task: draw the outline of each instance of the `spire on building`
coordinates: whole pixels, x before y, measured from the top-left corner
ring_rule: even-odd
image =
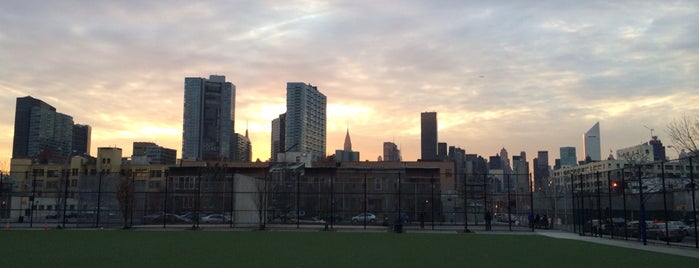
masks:
[[[347,129],[344,145],[344,151],[352,151],[352,146],[350,137],[349,133],[349,129]]]

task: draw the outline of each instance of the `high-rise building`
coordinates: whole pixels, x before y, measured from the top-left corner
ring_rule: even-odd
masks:
[[[572,167],[577,165],[576,148],[574,147],[560,147],[560,166],[563,167]]]
[[[88,125],[75,124],[73,127],[73,135],[72,148],[73,146],[72,153],[75,155],[89,155],[91,147],[91,127]]]
[[[285,152],[299,152],[310,153],[317,158],[324,158],[326,155],[326,114],[327,100],[326,96],[318,91],[317,87],[312,85],[298,82],[287,82],[287,106],[285,130]]]
[[[548,156],[548,151],[538,151],[537,158],[533,159],[534,165],[534,181],[535,191],[540,191],[546,189],[548,180],[550,177],[550,170]]]
[[[511,173],[512,169],[510,162],[508,151],[503,147],[500,152],[500,156],[503,162],[502,165],[503,165],[503,169],[505,172],[505,174],[507,174]]]
[[[234,161],[247,162],[252,162],[252,147],[251,142],[248,135],[247,129],[244,136],[235,132],[234,139],[231,143],[232,146],[231,151],[234,155],[230,159]]]
[[[72,151],[73,133],[73,120],[71,116],[56,112],[56,109],[50,105],[38,99],[29,96],[17,98],[16,104],[14,134],[13,143],[13,158],[30,158],[37,157],[44,161],[60,161],[69,157]]]
[[[231,159],[230,144],[234,133],[235,85],[225,81],[225,76],[210,75],[209,79],[193,77],[185,77],[182,159],[199,160],[216,160]]]
[[[383,147],[383,161],[400,161],[402,160],[401,156],[400,151],[395,143],[391,142],[384,142]]]
[[[163,147],[151,142],[133,142],[132,159],[132,163],[145,164],[161,164],[172,165],[176,164],[176,158],[177,150]]]
[[[349,133],[349,129],[347,131],[344,143],[344,149],[342,150],[336,150],[335,154],[335,158],[336,162],[355,162],[359,161],[359,152],[352,151],[352,146],[350,137]]]
[[[286,113],[278,115],[280,116],[272,120],[271,143],[271,156],[270,158],[272,162],[279,162],[278,155],[279,153],[283,153],[285,150],[285,121]]]
[[[438,128],[437,127],[437,112],[422,112],[421,115],[421,160],[433,160],[437,159]]]
[[[437,151],[438,149],[437,155],[437,159],[441,160],[445,160],[448,159],[448,147],[447,143],[443,142],[438,142]]]
[[[586,161],[589,157],[589,160],[594,161],[601,161],[601,152],[600,131],[599,122],[596,122],[583,136],[583,156]]]

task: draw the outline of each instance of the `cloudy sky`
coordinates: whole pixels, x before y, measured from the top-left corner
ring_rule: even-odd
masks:
[[[600,122],[603,153],[648,141],[651,130],[668,144],[666,129],[668,122],[684,114],[699,114],[699,2],[695,1],[363,1],[227,1],[198,3],[187,1],[8,1],[0,3],[0,169],[8,170],[11,155],[16,97],[30,96],[44,100],[79,123],[93,126],[92,152],[98,147],[117,146],[130,156],[133,141],[151,141],[181,151],[184,76],[207,77],[211,74],[224,75],[237,86],[236,132],[243,133],[248,127],[253,145],[253,159],[269,159],[271,120],[285,111],[285,89],[287,81],[306,82],[317,86],[328,98],[328,153],[343,147],[345,130],[349,127],[354,150],[361,152],[361,159],[376,160],[382,153],[383,141],[394,141],[402,147],[404,161],[419,158],[420,112],[438,111],[439,140],[485,156],[494,155],[504,147],[513,155],[525,150],[532,159],[538,150],[549,150],[551,159],[559,158],[558,147],[575,146],[581,158],[581,135],[596,122]]]

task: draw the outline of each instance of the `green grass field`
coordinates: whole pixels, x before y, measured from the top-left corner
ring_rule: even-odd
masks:
[[[608,246],[585,242],[528,235],[445,234],[332,232],[289,232],[275,231],[259,232],[231,231],[133,231],[111,230],[91,231],[79,230],[23,231],[0,231],[0,267],[249,267],[566,267],[699,267],[699,259]]]

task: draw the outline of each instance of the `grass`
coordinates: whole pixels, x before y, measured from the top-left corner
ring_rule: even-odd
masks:
[[[699,267],[699,259],[615,247],[591,243],[532,235],[441,234],[393,233],[304,232],[185,231],[132,231],[112,230],[90,231],[82,230],[18,231],[0,231],[0,267],[241,267],[566,267]]]

